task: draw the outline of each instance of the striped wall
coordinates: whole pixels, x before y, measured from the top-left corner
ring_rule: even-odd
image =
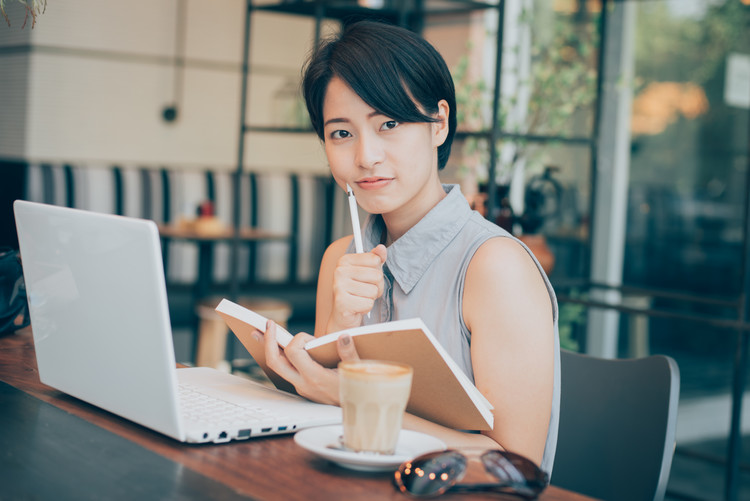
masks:
[[[240,283],[315,283],[322,255],[329,241],[351,232],[344,192],[336,187],[329,175],[268,172],[264,173],[245,173],[241,179],[241,224],[295,236],[288,241],[262,242],[242,245],[240,252],[240,267],[238,271]],[[40,202],[112,214],[151,219],[159,223],[174,223],[182,217],[193,217],[198,204],[205,200],[214,200],[217,217],[227,225],[232,225],[233,177],[231,173],[208,170],[156,169],[128,166],[85,166],[41,163],[27,166],[25,199]],[[197,279],[197,244],[172,240],[165,249],[167,282],[171,284],[192,284]],[[226,284],[230,278],[230,244],[219,243],[214,246],[213,282]]]

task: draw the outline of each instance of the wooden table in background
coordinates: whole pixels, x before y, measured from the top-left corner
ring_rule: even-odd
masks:
[[[194,224],[172,225],[159,225],[159,232],[163,241],[173,240],[195,243],[198,247],[198,264],[197,277],[192,293],[192,303],[195,307],[194,314],[193,340],[190,360],[195,364],[215,367],[217,363],[225,358],[226,344],[226,332],[216,335],[215,329],[201,330],[201,302],[208,299],[212,283],[214,256],[214,245],[218,243],[231,243],[235,238],[234,229],[230,227],[212,226],[207,229],[203,229],[195,224],[201,222],[197,220]],[[248,227],[240,228],[237,238],[240,243],[252,243],[290,240],[289,234]],[[168,248],[164,245],[165,273],[167,268]],[[282,311],[291,310],[291,305],[284,303],[280,305]],[[252,282],[255,278],[252,268],[248,279]],[[238,277],[232,276],[229,281],[236,281]]]
[[[214,243],[228,243],[234,240],[234,229],[229,227],[222,229],[214,229],[210,231],[201,231],[192,226],[170,225],[159,225],[159,233],[163,240],[172,240],[196,243],[198,247],[198,271],[194,295],[198,300],[205,297],[210,289],[212,273]],[[255,228],[246,227],[239,230],[238,237],[240,243],[278,241],[289,241],[290,234],[269,231]]]
[[[290,435],[255,439],[218,445],[189,445],[180,443],[50,388],[39,381],[31,332],[27,331],[0,339],[0,382],[0,398],[4,402],[0,415],[0,423],[6,427],[0,434],[0,498],[9,493],[15,499],[43,499],[53,492],[56,499],[199,499],[226,500],[243,499],[280,500],[403,500],[413,499],[396,491],[391,483],[389,473],[361,473],[348,470],[316,457],[296,445]],[[590,498],[551,486],[538,498],[543,501],[584,501]],[[487,494],[451,495],[444,499],[497,500],[507,497]]]

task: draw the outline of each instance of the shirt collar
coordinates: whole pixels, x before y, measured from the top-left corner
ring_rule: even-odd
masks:
[[[465,224],[472,212],[458,185],[442,185],[447,195],[414,226],[388,247],[386,265],[396,281],[405,293],[409,293],[437,257]],[[385,241],[385,225],[381,215],[370,215],[367,220],[364,233],[365,247],[370,249]]]

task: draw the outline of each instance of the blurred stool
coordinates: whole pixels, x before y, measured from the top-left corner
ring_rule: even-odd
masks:
[[[195,362],[196,366],[210,367],[230,371],[233,364],[226,361],[227,336],[230,331],[224,320],[216,313],[215,308],[221,300],[221,297],[209,297],[198,302],[196,306],[196,313],[199,320],[197,344]],[[243,307],[251,310],[269,319],[286,328],[292,313],[292,307],[288,302],[276,299],[257,297],[240,297],[237,303]]]

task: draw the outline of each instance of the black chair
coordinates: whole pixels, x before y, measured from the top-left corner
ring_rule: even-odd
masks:
[[[561,401],[558,443],[551,481],[555,485],[597,498],[611,501],[660,500],[664,498],[675,446],[675,432],[680,382],[678,365],[671,357],[658,355],[635,359],[610,360],[562,350],[561,355]]]

